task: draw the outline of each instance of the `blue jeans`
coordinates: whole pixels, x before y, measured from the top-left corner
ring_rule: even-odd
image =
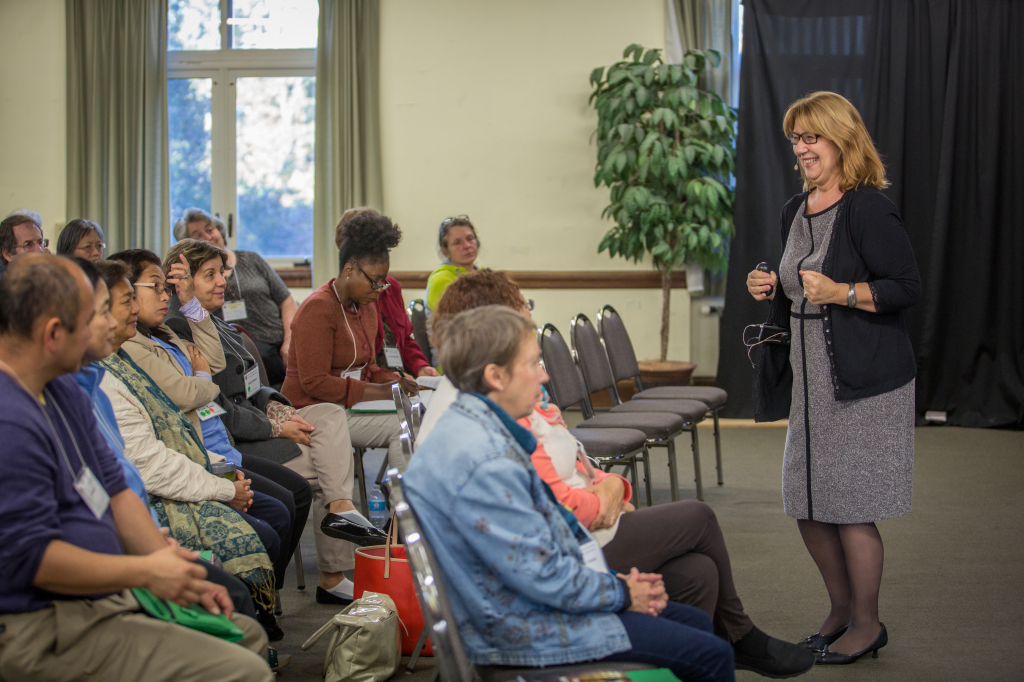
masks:
[[[707,682],[730,682],[734,680],[734,655],[731,645],[714,634],[711,618],[699,608],[670,601],[659,617],[633,612],[618,613],[632,645],[632,650],[612,655],[600,660],[624,662],[639,662],[670,669],[680,680]]]
[[[290,531],[291,519],[287,507],[280,501],[268,495],[254,491],[252,502],[247,512],[241,512],[241,516],[254,530],[262,542],[271,562],[276,562],[280,556],[282,547],[281,535],[287,538]]]

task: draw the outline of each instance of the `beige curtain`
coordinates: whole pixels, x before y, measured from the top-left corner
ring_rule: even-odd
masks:
[[[667,56],[670,62],[679,62],[687,50],[717,49],[722,53],[723,59],[719,67],[709,70],[705,75],[705,85],[720,94],[727,104],[731,104],[729,73],[729,62],[733,49],[732,26],[732,0],[666,0],[666,12]]]
[[[67,218],[84,218],[96,221],[106,230],[107,254],[130,248],[147,248],[160,253],[169,245],[169,207],[166,56],[167,0],[66,0],[67,120]]]
[[[334,240],[335,228],[343,212],[350,207],[366,205],[382,210],[383,206],[379,117],[379,0],[320,0],[320,11],[316,74],[316,119],[313,286],[318,286],[338,274],[338,255]]]

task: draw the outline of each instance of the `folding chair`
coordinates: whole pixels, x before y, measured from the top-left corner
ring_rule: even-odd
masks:
[[[427,327],[426,309],[423,299],[414,299],[407,305],[407,309],[414,331],[414,339],[428,361],[432,366],[436,366],[436,362],[432,355],[431,347]]]

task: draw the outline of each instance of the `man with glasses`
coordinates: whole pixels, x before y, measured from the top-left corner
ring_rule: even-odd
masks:
[[[0,224],[0,278],[2,278],[10,262],[16,256],[24,253],[43,252],[47,249],[49,241],[43,237],[41,226],[41,219],[38,213],[22,209],[17,209],[9,214]]]

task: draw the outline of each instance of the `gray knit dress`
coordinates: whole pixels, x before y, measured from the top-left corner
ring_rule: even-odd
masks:
[[[886,393],[862,399],[837,401],[834,396],[826,345],[830,343],[822,321],[828,310],[805,300],[799,270],[820,271],[831,240],[839,203],[821,213],[804,216],[806,204],[800,207],[792,223],[779,273],[782,289],[792,302],[790,359],[793,373],[793,392],[783,470],[783,493],[785,513],[791,517],[837,524],[868,523],[909,514],[911,507],[915,413],[914,381]]]

